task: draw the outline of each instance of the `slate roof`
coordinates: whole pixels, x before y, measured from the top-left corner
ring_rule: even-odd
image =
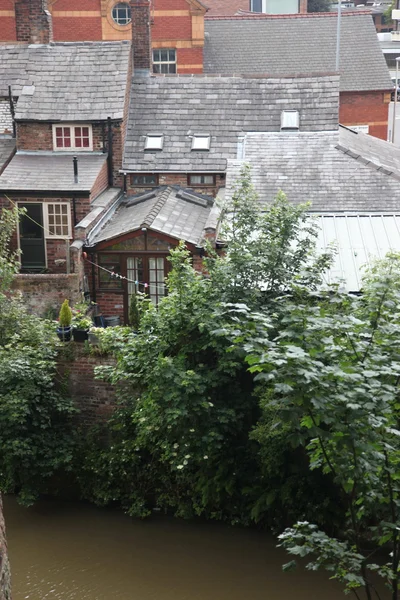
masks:
[[[214,17],[205,21],[204,73],[217,73],[225,75],[240,74],[263,74],[284,76],[289,74],[313,72],[331,72],[335,70],[337,16],[330,13],[314,13],[316,14],[283,16],[260,15],[223,18]],[[344,13],[342,17],[341,55],[340,68],[341,76],[340,91],[392,90],[392,84],[387,66],[380,47],[371,15],[365,14]]]
[[[400,211],[400,149],[388,143],[362,133],[355,133],[341,126],[339,132],[325,132],[288,134],[282,133],[262,133],[248,134],[245,139],[244,160],[229,161],[226,183],[227,187],[226,194],[227,200],[231,197],[234,180],[239,176],[243,162],[248,162],[252,167],[253,184],[260,197],[260,202],[270,203],[280,189],[284,191],[290,201],[294,203],[312,202],[312,211],[325,212],[355,211],[359,212],[383,212]]]
[[[282,109],[297,109],[300,113],[300,127],[302,131],[332,130],[338,127],[338,91],[339,77],[335,74],[315,77],[257,79],[234,77],[178,76],[134,78],[132,86],[129,121],[122,170],[138,172],[176,171],[183,172],[225,172],[227,158],[235,158],[237,154],[238,137],[248,131],[279,131]],[[191,151],[192,135],[197,133],[211,133],[210,151]],[[163,150],[158,152],[144,152],[145,138],[150,133],[164,134]]]
[[[58,192],[90,192],[107,158],[106,154],[83,154],[78,156],[78,183],[74,183],[73,160],[73,154],[65,154],[46,152],[19,152],[13,158],[0,177],[0,191],[17,191],[26,192],[30,191],[41,192],[53,191]]]
[[[15,150],[16,144],[16,139],[4,138],[0,137],[0,174],[7,163],[11,157]]]
[[[203,238],[203,234],[213,210],[213,198],[196,194],[191,190],[185,190],[177,186],[161,186],[161,187],[146,193],[129,197],[123,201],[117,210],[100,230],[94,229],[88,240],[87,245],[93,246],[103,241],[109,240],[144,227],[193,244],[199,244]]]
[[[8,95],[8,86],[12,85],[13,96],[19,96],[16,111],[16,120],[62,121],[89,121],[104,120],[108,117],[122,120],[130,57],[130,42],[120,42],[95,42],[53,43],[46,45],[0,45],[0,96]]]

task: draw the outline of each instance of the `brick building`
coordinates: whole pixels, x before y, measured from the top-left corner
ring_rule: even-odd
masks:
[[[239,74],[248,76],[265,74],[279,76],[316,71],[335,71],[336,49],[337,15],[330,13],[282,16],[261,15],[207,18],[205,22],[206,39],[204,73],[226,75]],[[371,14],[360,11],[344,13],[342,19],[340,70],[340,105],[339,122],[345,126],[361,128],[372,135],[387,140],[388,108],[391,98],[392,82],[377,37]]]
[[[10,85],[14,101],[14,122],[16,126],[16,141],[7,135],[0,138],[0,147],[16,145],[16,153],[4,168],[0,178],[0,206],[9,207],[15,205],[24,207],[27,213],[21,220],[16,240],[21,250],[21,268],[23,272],[63,274],[72,272],[73,268],[69,247],[75,236],[74,226],[94,208],[113,201],[120,192],[122,181],[120,172],[131,76],[132,58],[130,42],[84,42],[62,44],[29,44],[10,46],[0,46],[0,97],[5,96]]]
[[[33,42],[48,43],[48,23],[52,21],[54,41],[101,41],[132,40],[132,20],[135,14],[130,5],[130,1],[106,0],[0,0],[0,42],[26,42],[28,35]],[[203,65],[204,26],[205,5],[199,0],[152,0],[151,11],[151,29],[154,65],[156,72],[202,73]]]

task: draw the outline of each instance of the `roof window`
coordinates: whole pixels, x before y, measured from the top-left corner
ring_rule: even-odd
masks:
[[[294,131],[299,130],[299,112],[296,110],[285,110],[281,112],[281,130],[289,130]]]
[[[192,152],[193,150],[208,151],[210,150],[210,144],[211,138],[210,134],[194,134],[192,138],[192,144],[191,148]]]
[[[149,151],[160,151],[163,149],[163,145],[164,137],[162,134],[148,134],[146,137],[144,150]]]

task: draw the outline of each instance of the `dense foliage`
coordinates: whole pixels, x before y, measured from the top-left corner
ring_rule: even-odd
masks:
[[[55,366],[56,348],[55,328],[53,324],[28,314],[19,298],[11,294],[9,287],[18,265],[17,255],[9,256],[9,243],[18,219],[18,212],[3,211],[0,217],[0,262],[1,274],[0,301],[0,490],[5,492],[16,491],[22,503],[31,504],[41,492],[45,491],[50,478],[58,469],[67,467],[72,459],[73,451],[70,417],[74,410],[71,401],[63,397],[55,388],[56,378]]]
[[[248,373],[242,348],[234,349],[228,336],[218,335],[226,321],[224,303],[243,302],[254,309],[270,305],[271,299],[295,282],[313,288],[320,282],[321,272],[330,259],[329,253],[317,257],[314,248],[316,226],[306,214],[304,206],[291,206],[281,193],[268,211],[262,211],[251,184],[249,173],[246,169],[235,193],[226,233],[229,244],[225,256],[211,255],[207,261],[208,277],[201,276],[192,269],[189,254],[182,246],[171,254],[172,270],[168,280],[169,294],[155,311],[138,298],[134,308],[141,316],[134,319],[137,333],[124,329],[104,332],[103,341],[118,357],[118,366],[105,372],[113,383],[122,382],[121,405],[102,434],[95,432],[90,443],[80,451],[81,483],[86,497],[99,503],[119,502],[131,515],[146,515],[155,505],[181,516],[201,515],[243,523],[257,521],[274,526],[291,523],[296,516],[311,517],[317,506],[323,522],[327,512],[336,513],[333,502],[321,492],[320,473],[309,473],[305,453],[294,452],[287,443],[284,435],[273,435],[262,444],[252,432],[260,417],[260,392],[255,386],[253,376]]]
[[[347,296],[333,290],[324,297],[321,293],[317,303],[310,301],[310,296],[294,292],[277,303],[274,313],[253,312],[246,308],[233,309],[235,342],[247,352],[246,360],[259,383],[268,390],[265,419],[268,425],[271,408],[277,412],[273,430],[286,431],[287,442],[306,449],[311,469],[321,471],[332,479],[339,488],[341,501],[346,508],[346,515],[336,537],[329,536],[313,523],[299,522],[280,536],[281,543],[293,556],[311,556],[310,569],[324,568],[345,585],[345,589],[361,599],[360,588],[364,588],[367,599],[380,598],[380,590],[376,588],[376,574],[380,575],[391,589],[393,600],[398,599],[400,479],[399,382],[400,378],[400,255],[390,255],[369,270],[361,297]],[[257,425],[254,433],[261,440],[265,430]],[[388,563],[382,565],[382,557],[386,554]]]

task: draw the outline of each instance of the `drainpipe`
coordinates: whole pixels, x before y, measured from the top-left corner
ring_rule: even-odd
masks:
[[[12,119],[13,131],[13,138],[16,138],[16,131],[15,114],[15,110],[13,98],[12,94],[12,90],[11,86],[8,86],[9,103],[10,107],[10,111]]]
[[[92,266],[91,264],[92,272],[92,296],[93,302],[96,302],[96,285],[95,272],[94,255],[92,254],[90,255]]]
[[[107,158],[108,166],[108,185],[113,188],[113,143],[112,126],[111,119],[109,116],[107,120],[108,136],[108,160]]]

